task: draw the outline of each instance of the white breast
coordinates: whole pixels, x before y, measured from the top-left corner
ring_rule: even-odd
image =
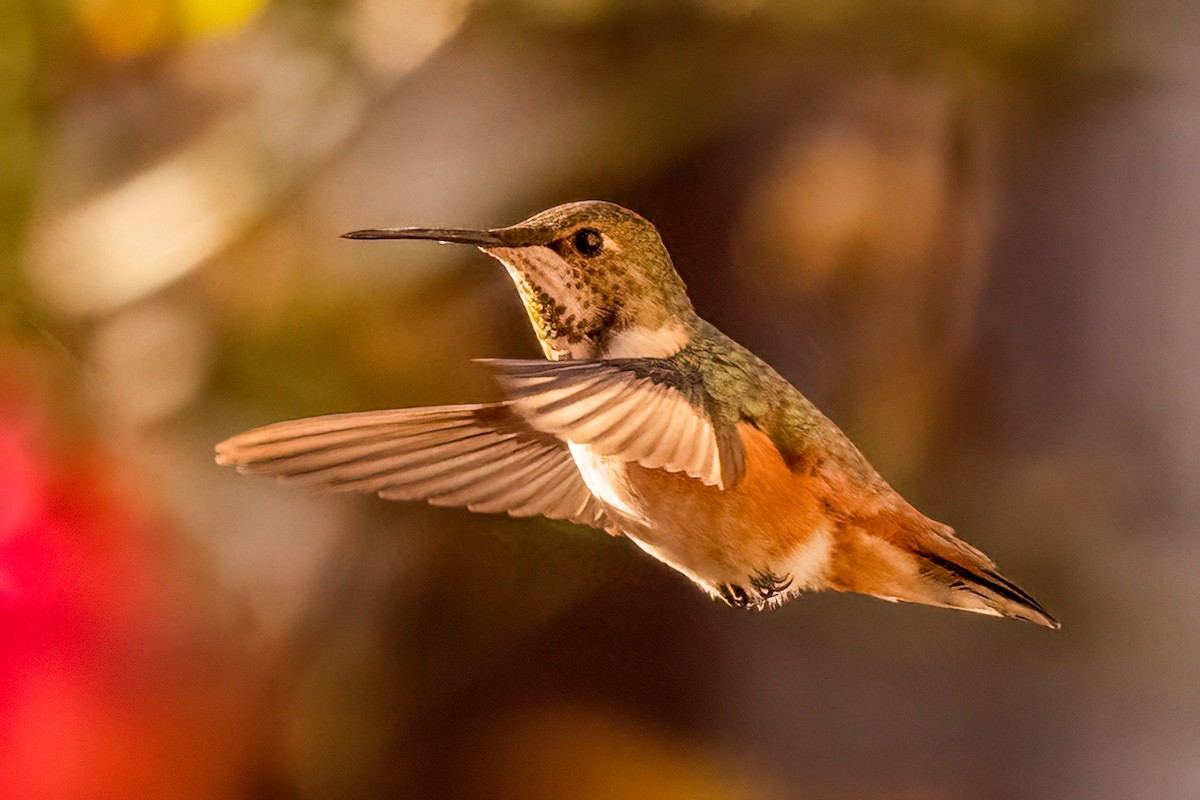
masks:
[[[674,355],[687,345],[690,337],[681,322],[672,321],[654,329],[639,327],[630,328],[618,331],[609,338],[605,346],[605,356],[611,358],[631,358],[635,357],[656,358],[666,358]]]
[[[642,501],[633,490],[629,479],[627,463],[617,458],[597,454],[589,446],[567,441],[568,446],[586,486],[602,502],[629,518],[642,524],[649,524]]]
[[[778,574],[789,575],[792,579],[792,586],[798,590],[825,588],[826,570],[830,561],[834,540],[831,526],[826,524],[814,530],[809,538],[802,544],[789,553],[784,562],[773,570]]]

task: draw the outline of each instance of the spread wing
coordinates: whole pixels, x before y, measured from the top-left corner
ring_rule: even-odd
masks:
[[[337,414],[276,423],[232,437],[217,446],[217,463],[236,467],[239,471],[275,476],[334,489],[376,493],[385,499],[424,500],[436,505],[464,506],[473,511],[565,519],[604,529],[607,524],[601,505],[587,489],[564,442],[529,426],[504,404],[476,404]]]
[[[734,424],[715,420],[706,407],[707,396],[699,375],[686,374],[668,360],[648,358],[550,362],[537,360],[487,360],[482,362],[493,368],[510,399],[510,407],[535,429],[578,444],[587,444],[600,455],[613,456],[648,467],[686,474],[714,487],[732,488],[744,472],[744,452]]]

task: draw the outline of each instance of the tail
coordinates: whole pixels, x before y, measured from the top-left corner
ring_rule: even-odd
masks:
[[[1059,622],[1034,598],[1000,573],[995,563],[982,552],[956,537],[949,527],[929,519],[914,510],[900,518],[881,516],[870,521],[861,528],[858,553],[890,554],[886,559],[859,561],[858,568],[850,570],[850,580],[835,581],[834,588],[861,592],[882,598],[957,609],[986,615],[1024,620],[1053,629],[1061,628]]]
[[[918,601],[980,613],[1024,620],[1058,630],[1061,624],[1036,600],[1014,583],[1000,574],[991,560],[974,548],[955,540],[956,552],[952,554],[918,551],[919,579],[924,586],[926,598]]]

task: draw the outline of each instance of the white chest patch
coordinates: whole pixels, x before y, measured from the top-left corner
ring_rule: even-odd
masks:
[[[568,441],[568,446],[586,486],[602,502],[628,517],[642,524],[649,524],[640,500],[633,490],[629,481],[627,464],[619,459],[613,457],[597,455],[589,446]]]
[[[773,571],[778,574],[791,576],[793,587],[798,590],[819,589],[825,587],[824,574],[829,563],[833,544],[833,533],[827,525],[814,530],[808,540],[790,553]]]
[[[656,329],[637,327],[621,330],[611,336],[605,345],[605,356],[611,358],[633,358],[637,357],[656,358],[666,358],[674,355],[687,345],[690,337],[683,325],[677,322],[669,322]]]

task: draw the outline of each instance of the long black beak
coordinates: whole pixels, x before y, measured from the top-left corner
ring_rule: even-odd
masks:
[[[445,243],[461,243],[485,248],[506,246],[504,240],[496,231],[434,228],[401,227],[401,228],[367,229],[345,233],[342,238],[361,240],[400,239],[430,240]]]

